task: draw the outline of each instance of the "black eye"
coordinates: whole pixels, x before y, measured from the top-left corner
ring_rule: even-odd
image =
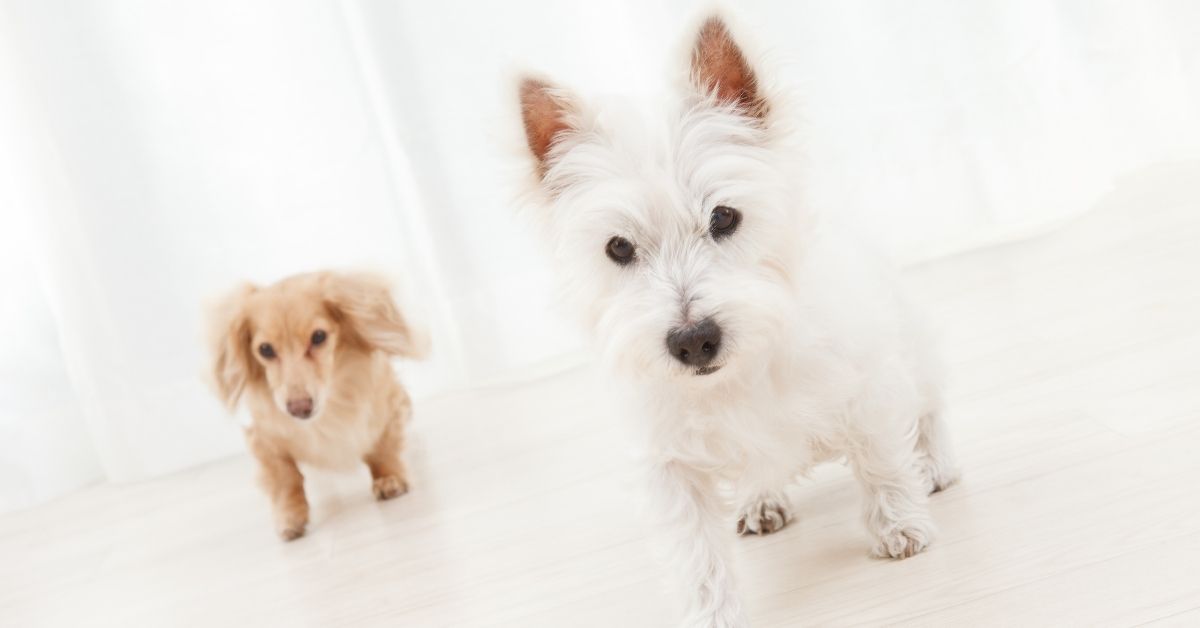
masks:
[[[321,344],[326,340],[327,336],[326,331],[318,329],[313,332],[311,338],[311,346],[317,346]]]
[[[710,232],[714,239],[719,239],[730,235],[735,232],[741,221],[741,214],[738,210],[725,206],[717,206],[713,211],[710,218]]]
[[[631,242],[619,236],[614,236],[608,242],[606,248],[606,253],[608,257],[618,264],[625,265],[633,261],[636,248]]]
[[[272,359],[276,357],[276,353],[272,345],[268,343],[261,343],[258,348],[259,353],[263,358],[268,359]]]

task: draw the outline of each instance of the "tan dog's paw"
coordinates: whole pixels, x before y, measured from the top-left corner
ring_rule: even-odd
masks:
[[[285,541],[291,541],[302,537],[305,533],[305,529],[302,525],[298,527],[284,527],[279,529],[279,536]]]
[[[385,500],[394,498],[405,494],[408,490],[408,486],[405,480],[395,475],[389,475],[374,479],[373,484],[373,493],[378,500]]]
[[[305,534],[307,522],[307,515],[297,514],[292,516],[284,515],[279,517],[277,525],[277,531],[280,537],[285,541],[292,541],[301,537]]]
[[[780,530],[785,527],[792,517],[786,505],[783,501],[772,499],[761,499],[753,502],[744,507],[739,514],[736,531],[739,535],[756,534],[766,535]]]

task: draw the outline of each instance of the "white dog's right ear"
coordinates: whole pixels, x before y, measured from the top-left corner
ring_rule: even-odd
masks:
[[[711,94],[718,103],[735,106],[741,113],[759,121],[763,121],[769,108],[761,88],[756,74],[735,40],[724,20],[718,16],[711,16],[702,24],[694,43],[691,62],[692,81],[696,88],[707,94]]]
[[[554,147],[567,134],[573,130],[572,121],[577,112],[573,99],[563,91],[542,80],[529,77],[520,80],[519,95],[523,123],[528,147],[536,159],[539,178],[544,177],[554,156]]]

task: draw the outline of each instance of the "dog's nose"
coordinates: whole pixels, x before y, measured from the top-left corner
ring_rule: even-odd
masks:
[[[287,402],[287,410],[293,417],[304,419],[308,418],[312,415],[313,407],[313,401],[311,397],[303,397],[305,398],[289,399]]]
[[[667,345],[670,352],[676,359],[688,366],[703,367],[709,365],[716,357],[719,351],[722,335],[721,327],[709,317],[695,324],[672,330],[667,336]]]

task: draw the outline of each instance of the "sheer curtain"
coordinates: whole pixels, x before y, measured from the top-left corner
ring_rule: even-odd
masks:
[[[556,313],[539,251],[512,214],[525,166],[510,88],[521,68],[534,68],[586,94],[654,88],[679,68],[681,43],[708,3],[511,1],[506,3],[284,0],[203,2],[0,0],[0,279],[5,287],[0,312],[0,510],[26,506],[92,482],[146,479],[230,454],[240,449],[238,430],[204,388],[203,302],[241,279],[268,282],[286,274],[323,267],[379,269],[398,278],[406,305],[432,330],[436,358],[404,369],[418,399],[462,387],[514,379],[576,360],[581,339]],[[780,82],[793,86],[804,111],[810,203],[852,214],[881,235],[901,260],[914,261],[1045,230],[1087,209],[1120,174],[1155,162],[1200,157],[1200,5],[1190,2],[927,1],[897,4],[881,0],[801,2],[755,0],[729,5]]]

